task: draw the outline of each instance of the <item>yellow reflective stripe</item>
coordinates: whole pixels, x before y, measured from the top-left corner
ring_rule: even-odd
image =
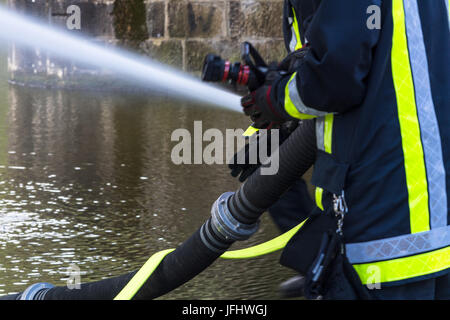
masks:
[[[296,75],[296,73],[294,73],[291,77],[287,84],[285,88],[285,102],[284,106],[287,113],[291,116],[297,119],[306,120],[316,118],[316,116],[309,115],[301,113],[298,110],[292,101],[290,97],[289,85]]]
[[[417,112],[414,87],[410,63],[406,33],[404,8],[402,0],[393,0],[393,14],[394,28],[392,46],[392,72],[397,101],[400,126],[405,166],[406,179],[409,201],[411,233],[417,233],[429,230],[428,188],[424,158],[419,122]]]
[[[137,292],[147,280],[154,271],[165,257],[170,253],[176,249],[168,249],[163,251],[158,252],[150,257],[150,258],[144,265],[121,291],[113,300],[131,300]]]
[[[293,27],[297,41],[297,43],[295,47],[295,50],[301,49],[303,45],[302,45],[299,26],[296,14],[294,7],[292,7],[293,15]]]
[[[243,136],[250,137],[248,136],[253,136],[255,133],[259,131],[260,130],[252,126],[249,126],[245,132],[244,131]]]
[[[391,260],[357,265],[353,265],[363,284],[383,283],[397,281],[425,275],[441,271],[447,269],[450,264],[450,248],[449,246],[445,248],[417,255],[403,258]]]
[[[307,221],[307,219],[300,224],[281,235],[269,241],[255,246],[243,249],[226,252],[220,257],[224,259],[243,259],[252,258],[271,253],[284,248],[289,241]],[[113,300],[131,300],[138,291],[147,280],[165,257],[176,249],[168,249],[163,251],[158,252],[150,257],[150,258],[115,298]]]
[[[317,135],[321,134],[323,138],[319,139],[319,143],[324,146],[318,146],[319,149],[324,151],[332,155],[332,138],[334,118],[334,114],[327,114],[326,116],[315,121],[322,121],[323,125],[319,126],[316,130],[320,130],[320,132],[315,131]],[[323,188],[316,187],[315,192],[315,200],[317,207],[324,211],[323,202],[323,192],[324,192]]]
[[[271,253],[284,248],[289,241],[298,231],[304,224],[308,220],[306,220],[301,223],[295,227],[283,234],[271,240],[261,244],[251,247],[243,249],[226,252],[220,257],[226,259],[243,259],[252,258],[260,256]]]
[[[329,114],[325,116],[324,135],[324,147],[326,152],[331,154],[332,152],[332,136],[333,128],[334,116],[333,114]]]
[[[323,189],[319,187],[316,187],[315,192],[315,199],[317,207],[318,207],[323,211],[324,211],[323,202],[322,204],[323,193]]]

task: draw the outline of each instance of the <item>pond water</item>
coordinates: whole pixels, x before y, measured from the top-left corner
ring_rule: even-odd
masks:
[[[148,95],[44,90],[8,85],[4,54],[0,64],[0,295],[22,291],[30,284],[43,281],[65,286],[69,267],[74,264],[81,270],[81,282],[95,281],[136,270],[154,253],[160,250],[175,247],[189,237],[209,216],[212,203],[223,192],[236,190],[239,185],[230,175],[226,165],[175,165],[171,160],[171,151],[175,143],[169,138],[175,129],[186,128],[193,133],[194,120],[202,120],[204,129],[217,128],[225,132],[225,128],[244,128],[248,123],[248,119],[239,114]],[[279,252],[259,258],[239,261],[219,260],[195,279],[159,299],[278,299],[277,286],[295,273],[278,264]],[[233,249],[245,247],[268,240],[279,234],[269,216],[265,215],[257,234],[248,241],[234,245]]]

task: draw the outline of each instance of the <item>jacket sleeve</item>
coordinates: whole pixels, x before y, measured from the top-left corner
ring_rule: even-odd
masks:
[[[271,96],[278,109],[285,114],[288,118],[309,119],[331,113],[343,113],[361,104],[366,94],[367,77],[371,67],[373,50],[378,41],[379,30],[369,28],[368,21],[373,13],[368,9],[373,5],[381,6],[381,0],[360,0],[330,1],[326,0],[321,2],[306,32],[306,37],[308,41],[309,51],[293,73],[282,77],[276,81],[273,87]]]

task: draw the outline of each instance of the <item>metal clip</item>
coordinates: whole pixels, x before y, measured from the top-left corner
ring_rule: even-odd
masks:
[[[344,215],[348,212],[348,208],[345,200],[345,196],[344,191],[342,191],[342,195],[338,196],[334,194],[333,197],[333,206],[335,213],[338,218],[337,228],[336,232],[341,235],[342,235],[344,219]]]

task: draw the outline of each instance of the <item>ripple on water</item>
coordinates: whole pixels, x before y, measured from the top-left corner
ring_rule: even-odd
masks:
[[[226,166],[177,166],[171,163],[170,154],[173,145],[169,138],[175,128],[190,128],[195,120],[203,119],[203,127],[224,129],[232,123],[234,127],[247,125],[241,117],[215,110],[197,108],[152,97],[141,97],[107,94],[88,96],[80,93],[38,90],[10,87],[9,93],[11,105],[0,105],[0,113],[8,114],[8,128],[0,126],[0,231],[0,294],[22,291],[28,284],[43,281],[65,286],[70,266],[74,265],[79,268],[82,282],[98,280],[136,270],[154,253],[160,250],[175,247],[189,237],[209,215],[211,205],[222,192],[237,189],[238,183],[230,178]],[[227,299],[266,298],[277,298],[275,288],[291,274],[278,266],[276,253],[267,257],[245,261],[218,261],[197,278],[163,298]],[[277,231],[266,216],[262,224],[263,230],[246,244],[255,244],[276,235]]]

